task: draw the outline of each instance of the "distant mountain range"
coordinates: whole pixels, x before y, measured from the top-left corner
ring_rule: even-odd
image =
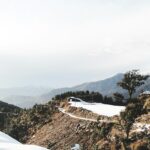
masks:
[[[3,101],[17,106],[23,108],[29,108],[36,104],[36,103],[40,104],[44,102],[43,101],[41,97],[39,96],[25,96],[15,95],[11,95],[6,97],[1,98],[1,101]]]
[[[104,80],[100,80],[100,81],[86,83],[72,87],[68,88],[62,88],[53,90],[48,93],[41,96],[43,100],[44,99],[49,99],[49,100],[56,95],[59,94],[70,91],[87,91],[85,90],[91,91],[98,92],[102,94],[103,95],[112,96],[113,93],[117,92],[121,93],[125,96],[127,96],[127,92],[117,85],[117,83],[123,79],[124,74],[121,73],[111,77]],[[135,96],[139,95],[142,91],[150,91],[150,78],[146,81],[144,82],[146,83],[137,89],[135,94],[133,95]]]
[[[39,103],[44,103],[50,101],[55,95],[63,93],[70,91],[91,91],[100,92],[101,94],[110,96],[114,93],[117,92],[121,93],[125,95],[128,93],[117,85],[118,82],[123,79],[124,74],[121,74],[121,73],[106,79],[94,82],[90,82],[67,88],[52,89],[48,88],[39,88],[31,87],[19,88],[9,89],[8,92],[5,88],[5,90],[0,89],[0,96],[1,96],[0,100],[1,100],[8,103],[16,105],[20,107],[32,107],[34,104]],[[150,79],[148,79],[145,83],[145,84],[138,88],[135,94],[135,96],[136,96],[142,92],[140,91],[150,91]]]
[[[42,103],[42,100],[40,96],[43,94],[48,92],[52,90],[51,88],[45,87],[25,86],[27,87],[23,87],[7,88],[0,88],[0,100],[4,102],[8,103],[21,107],[27,107],[27,108],[32,106],[36,103]]]
[[[26,86],[24,87],[20,87],[4,88],[0,88],[0,97],[4,97],[12,95],[28,96],[38,96],[42,95],[42,94],[50,91],[51,89],[52,91],[52,88],[44,87]]]
[[[108,78],[107,79],[94,82],[91,82],[85,83],[75,86],[68,88],[61,88],[52,90],[48,93],[41,96],[44,99],[50,99],[56,95],[59,94],[70,91],[92,91],[99,92],[104,95],[110,95],[115,92],[117,91],[118,92],[126,92],[124,91],[118,86],[117,87],[117,82],[118,82],[123,78],[123,74],[119,73],[121,74],[118,74],[112,77]]]

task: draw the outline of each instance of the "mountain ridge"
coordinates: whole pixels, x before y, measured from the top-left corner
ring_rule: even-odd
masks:
[[[34,104],[45,103],[51,100],[52,100],[52,98],[59,94],[60,94],[71,91],[75,92],[78,91],[88,91],[92,92],[92,91],[101,93],[104,96],[111,96],[114,94],[112,93],[118,92],[124,94],[127,98],[127,92],[117,85],[118,82],[121,81],[124,75],[123,73],[118,73],[118,74],[102,80],[92,82],[88,82],[80,84],[75,86],[62,88],[46,90],[47,91],[42,94],[38,93],[40,94],[37,96],[33,95],[21,95],[17,94],[17,96],[14,92],[14,95],[6,96],[8,97],[1,98],[2,101],[16,105],[23,108],[28,108],[33,106]],[[150,78],[144,82],[146,83],[138,88],[137,88],[136,92],[134,95],[134,96],[138,96],[142,91],[150,91]],[[32,92],[30,93],[32,94]]]
[[[101,93],[104,96],[111,96],[114,94],[112,93],[118,92],[122,94],[126,97],[127,97],[127,91],[118,86],[117,83],[123,79],[124,74],[123,73],[119,73],[111,77],[101,80],[92,82],[82,83],[82,84],[71,87],[55,89],[50,91],[50,92],[41,96],[44,100],[45,99],[49,100],[55,96],[55,95],[64,93],[70,91],[74,91],[72,92],[79,91],[88,91],[92,92],[92,91]],[[138,96],[142,91],[150,91],[150,78],[148,78],[142,86],[138,87],[134,95],[134,96]]]
[[[123,74],[121,73],[120,73],[116,74],[116,75],[102,80],[91,82],[82,83],[82,84],[71,87],[62,88],[56,89],[53,90],[48,93],[41,96],[42,98],[46,98],[50,99],[55,96],[55,95],[65,93],[63,92],[74,91],[84,91],[88,90],[89,91],[99,92],[104,95],[110,95],[114,92],[118,91],[122,91],[126,92],[125,91],[121,89],[121,88],[117,86],[117,82],[118,82],[123,78]],[[108,86],[110,89],[110,85],[112,87],[111,91],[108,92]],[[115,90],[112,89],[117,89]]]

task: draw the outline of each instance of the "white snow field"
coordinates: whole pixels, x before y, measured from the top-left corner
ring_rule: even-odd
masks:
[[[31,145],[26,145],[22,144],[16,140],[14,139],[2,132],[0,132],[0,150],[46,150],[48,149],[37,146]]]
[[[92,111],[92,112],[97,114],[106,116],[110,117],[116,115],[120,115],[118,114],[126,108],[123,106],[117,106],[105,104],[99,103],[95,103],[79,102],[68,102],[72,105],[71,106],[75,107],[79,107]]]

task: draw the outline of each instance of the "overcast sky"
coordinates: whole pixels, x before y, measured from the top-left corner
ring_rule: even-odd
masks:
[[[72,86],[83,82],[99,80],[111,76],[120,72],[125,72],[131,69],[139,69],[143,72],[149,72],[150,66],[150,0],[6,0],[4,1],[0,1],[0,80],[0,87],[26,86],[29,85],[57,87]]]

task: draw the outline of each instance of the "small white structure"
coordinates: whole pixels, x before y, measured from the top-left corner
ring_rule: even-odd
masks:
[[[69,97],[67,100],[70,102],[82,102],[84,101],[79,98],[73,97]]]
[[[79,144],[75,144],[71,146],[71,150],[80,150],[80,145]]]

